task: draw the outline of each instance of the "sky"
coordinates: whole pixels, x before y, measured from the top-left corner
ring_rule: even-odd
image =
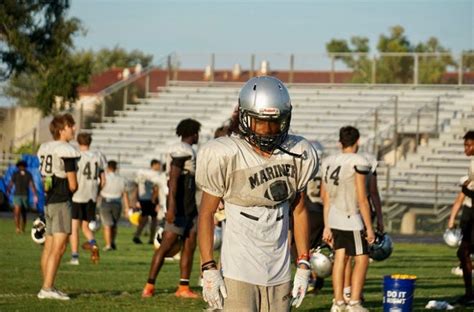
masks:
[[[313,69],[328,70],[328,59],[322,56],[325,52],[325,46],[332,38],[349,40],[353,36],[368,37],[372,52],[376,51],[376,44],[381,34],[389,34],[390,26],[399,25],[404,26],[406,35],[412,44],[426,41],[431,37],[437,37],[442,45],[455,53],[474,48],[474,0],[371,0],[361,1],[339,0],[255,0],[251,1],[219,0],[208,1],[190,0],[72,0],[69,15],[81,19],[86,35],[75,37],[76,49],[91,49],[96,51],[102,48],[122,47],[129,51],[137,49],[154,56],[154,64],[159,66],[170,52],[178,53],[182,68],[203,68],[210,63],[210,53],[216,53],[216,68],[228,68],[237,62],[244,68],[249,66],[251,53],[256,53],[256,65],[263,59],[269,60],[272,68],[289,64],[289,54],[295,53],[295,69]],[[0,105],[5,103],[0,94]]]
[[[306,55],[321,54],[325,53],[325,44],[333,38],[348,39],[355,35],[369,37],[372,52],[374,51],[380,34],[389,34],[389,27],[396,25],[402,25],[408,38],[412,43],[425,42],[431,37],[437,37],[443,46],[456,53],[469,49],[474,49],[474,0],[378,0],[356,1],[343,0],[283,1],[258,0],[246,1],[216,0],[212,1],[182,0],[167,1],[157,0],[71,0],[72,5],[70,15],[80,18],[87,31],[87,36],[76,38],[76,46],[81,49],[97,49],[119,46],[129,50],[138,49],[153,55],[155,63],[160,61],[160,57],[175,52],[197,63],[208,63],[210,52],[235,58],[252,53],[273,55],[294,53],[301,56]]]

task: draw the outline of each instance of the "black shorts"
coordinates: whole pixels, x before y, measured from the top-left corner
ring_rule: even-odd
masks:
[[[322,241],[322,237],[324,228],[324,218],[323,211],[314,211],[309,210],[308,212],[309,218],[309,237],[310,249],[316,248],[316,247],[321,245]]]
[[[90,222],[91,221],[96,219],[96,203],[91,200],[89,202],[85,203],[80,203],[72,202],[72,208],[71,213],[72,219]]]
[[[141,216],[146,216],[157,217],[157,213],[155,209],[155,204],[152,203],[151,200],[139,200],[141,208]]]
[[[348,231],[333,229],[331,229],[333,235],[334,243],[334,250],[345,249],[346,256],[353,256],[364,255],[368,254],[368,243],[365,237],[365,231],[361,230],[362,231]]]
[[[474,225],[473,227],[474,219],[474,210],[470,207],[464,205],[462,208],[462,213],[460,222],[460,226],[462,234],[462,241],[467,243],[474,244]]]
[[[188,237],[191,232],[196,232],[197,230],[197,216],[192,218],[187,218],[182,216],[178,216],[177,218],[176,216],[174,223],[171,224],[166,222],[164,228],[165,231],[171,232],[176,234],[180,236],[184,239]]]

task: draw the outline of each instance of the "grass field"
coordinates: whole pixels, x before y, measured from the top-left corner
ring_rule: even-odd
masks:
[[[179,276],[178,262],[166,262],[157,280],[157,295],[150,299],[142,299],[140,295],[147,277],[152,251],[151,245],[134,245],[131,240],[133,228],[127,227],[119,228],[118,251],[102,253],[100,265],[89,264],[88,254],[81,253],[80,266],[71,266],[67,264],[71,253],[68,249],[58,274],[56,286],[70,295],[72,300],[65,302],[37,299],[36,295],[41,286],[39,263],[41,247],[33,243],[28,233],[23,235],[15,235],[13,221],[0,218],[0,311],[202,311],[206,304],[202,300],[178,299],[173,296]],[[418,275],[414,303],[414,311],[421,311],[429,300],[452,300],[463,293],[462,279],[450,274],[450,269],[457,264],[455,250],[440,244],[411,244],[401,243],[395,245],[394,253],[389,259],[383,262],[371,264],[365,289],[366,305],[372,311],[382,311],[382,280],[384,275],[398,273]],[[332,297],[329,278],[321,293],[316,296],[308,296],[297,311],[329,311]],[[191,282],[192,287],[198,291],[198,257],[196,254]],[[102,235],[97,240],[102,244]]]

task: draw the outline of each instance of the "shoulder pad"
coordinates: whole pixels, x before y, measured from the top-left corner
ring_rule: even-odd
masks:
[[[80,154],[79,150],[78,150],[70,144],[66,143],[61,144],[57,145],[54,151],[57,156],[63,158],[80,158],[81,154]]]

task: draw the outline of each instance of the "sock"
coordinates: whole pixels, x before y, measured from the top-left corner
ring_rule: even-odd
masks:
[[[345,287],[343,290],[344,294],[348,296],[350,296],[351,292],[351,286],[347,286],[349,287]]]
[[[78,259],[79,258],[79,254],[77,253],[72,253],[72,258],[74,259]]]
[[[189,279],[180,279],[179,285],[182,286],[189,286]]]
[[[156,281],[156,279],[149,278],[147,281],[147,285],[148,284],[154,285]]]
[[[95,239],[91,239],[90,241],[89,239],[89,243],[91,246],[96,245],[96,240]]]

